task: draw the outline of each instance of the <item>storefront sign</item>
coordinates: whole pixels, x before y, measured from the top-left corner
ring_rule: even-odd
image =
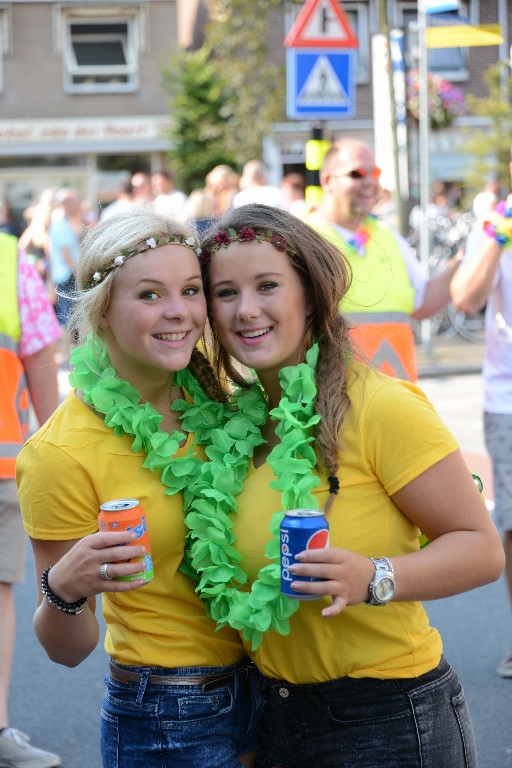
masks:
[[[97,152],[106,149],[119,148],[119,143],[125,148],[128,144],[137,149],[167,149],[169,140],[165,137],[169,127],[169,118],[165,116],[149,116],[134,118],[102,118],[68,119],[0,120],[0,155],[19,153],[34,150],[40,151],[44,144],[50,151],[69,152],[84,151],[84,145],[89,147],[91,152]]]

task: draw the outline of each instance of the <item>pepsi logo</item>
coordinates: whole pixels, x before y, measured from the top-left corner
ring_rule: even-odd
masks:
[[[313,534],[308,540],[305,549],[318,549],[323,548],[329,546],[329,529],[321,529]]]

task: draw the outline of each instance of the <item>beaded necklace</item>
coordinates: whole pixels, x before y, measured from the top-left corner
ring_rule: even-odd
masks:
[[[333,227],[348,245],[350,247],[363,259],[366,255],[366,245],[370,237],[370,231],[364,226],[350,232],[344,228],[334,224],[332,224]],[[370,214],[366,219],[367,221],[376,219],[376,215]]]

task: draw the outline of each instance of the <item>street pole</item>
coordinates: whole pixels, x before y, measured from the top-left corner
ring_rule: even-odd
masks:
[[[307,162],[306,167],[306,185],[309,187],[320,187],[320,182],[319,177],[320,163],[315,163],[315,168],[309,168]],[[313,124],[310,138],[314,141],[323,141],[324,135],[323,121],[317,121]]]
[[[420,206],[421,210],[420,227],[420,236],[419,240],[421,260],[426,276],[430,277],[429,258],[430,239],[429,234],[429,226],[427,214],[429,203],[430,188],[429,171],[429,120],[428,87],[428,55],[426,40],[426,0],[418,0],[418,58],[419,86],[419,159],[420,181]],[[432,336],[430,319],[421,321],[421,339],[423,347],[429,355],[432,351]]]
[[[397,218],[398,229],[403,235],[403,203],[401,193],[400,184],[399,163],[398,159],[399,153],[397,131],[396,108],[394,82],[394,75],[391,57],[392,57],[390,31],[385,0],[378,0],[378,9],[379,31],[384,37],[386,42],[388,58],[388,75],[390,107],[390,115],[392,142],[393,160],[393,168],[395,180],[395,187],[393,191],[393,197]]]

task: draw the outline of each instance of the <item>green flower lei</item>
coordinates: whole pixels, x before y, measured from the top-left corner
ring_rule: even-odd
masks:
[[[130,383],[119,378],[109,359],[108,353],[101,339],[90,336],[85,344],[72,350],[71,360],[74,370],[69,377],[70,384],[82,392],[84,401],[104,416],[104,422],[118,436],[128,434],[134,437],[131,447],[134,452],[144,451],[146,455],[143,466],[151,470],[160,472],[166,495],[182,492],[188,507],[192,503],[197,482],[204,483],[203,476],[207,475],[208,465],[190,449],[186,456],[178,457],[173,456],[187,436],[178,430],[173,430],[170,434],[158,428],[163,417],[150,403],[141,402],[140,393]],[[252,455],[255,446],[263,442],[260,431],[252,422],[263,423],[265,419],[265,404],[257,392],[251,392],[241,401],[239,413],[221,403],[210,401],[188,368],[174,373],[174,383],[188,391],[193,403],[176,399],[170,409],[181,412],[181,424],[184,431],[194,433],[194,444],[211,443],[215,434],[225,429],[231,429],[239,422],[240,443],[248,456]],[[238,484],[234,492],[239,492]]]
[[[312,471],[316,465],[316,456],[311,444],[314,440],[313,429],[320,419],[314,410],[317,391],[315,373],[319,350],[316,343],[306,354],[306,363],[281,369],[279,376],[283,394],[278,407],[270,411],[270,417],[279,421],[275,431],[281,442],[273,448],[267,459],[276,477],[269,485],[282,493],[282,510],[273,515],[270,526],[272,537],[265,550],[266,557],[274,561],[260,569],[257,579],[249,591],[242,591],[238,587],[247,583],[247,576],[239,565],[241,557],[234,547],[234,536],[231,531],[232,523],[229,513],[237,511],[234,496],[216,496],[217,505],[214,509],[208,501],[213,491],[206,486],[198,492],[184,521],[190,530],[186,547],[186,563],[199,578],[197,590],[207,604],[209,614],[220,627],[227,625],[241,631],[244,638],[250,642],[254,651],[261,643],[265,632],[274,629],[283,636],[290,632],[289,619],[298,609],[299,603],[280,592],[280,526],[285,510],[297,508],[318,508],[318,503],[312,491],[321,481]],[[205,449],[215,474],[227,471],[232,463],[237,462],[238,447],[236,434],[221,437],[222,442],[218,444],[212,434],[213,445]],[[238,405],[244,396],[237,393],[234,398]],[[226,555],[231,559],[229,565],[224,558]]]
[[[188,532],[182,571],[198,582],[196,590],[206,603],[209,615],[221,627],[227,625],[240,631],[254,649],[259,646],[266,631],[273,629],[284,635],[290,631],[289,619],[298,608],[298,602],[280,594],[279,527],[285,511],[278,511],[271,519],[271,539],[264,552],[273,562],[261,569],[250,591],[240,591],[249,579],[240,566],[242,557],[235,548],[230,513],[237,511],[235,496],[241,492],[253,449],[264,442],[259,428],[266,420],[266,403],[260,385],[235,394],[236,408],[210,401],[188,368],[175,373],[174,383],[188,391],[193,403],[176,399],[170,409],[181,412],[181,429],[194,433],[194,444],[206,444],[207,462],[197,457],[191,448],[186,456],[173,457],[186,435],[178,430],[168,433],[158,428],[163,417],[150,403],[142,403],[139,392],[129,383],[119,379],[101,339],[90,337],[84,345],[73,350],[71,361],[75,370],[69,376],[71,385],[82,392],[84,401],[104,416],[104,423],[118,435],[133,435],[132,450],[146,452],[143,467],[159,472],[167,495],[182,492]],[[282,492],[282,510],[301,507],[318,508],[312,491],[321,481],[312,471],[316,464],[313,429],[320,419],[313,410],[316,397],[315,371],[319,350],[316,344],[307,352],[306,363],[282,369],[280,375],[283,396],[278,407],[269,412],[271,417],[279,421],[276,432],[281,442],[272,449],[267,460],[277,477],[270,486]]]

